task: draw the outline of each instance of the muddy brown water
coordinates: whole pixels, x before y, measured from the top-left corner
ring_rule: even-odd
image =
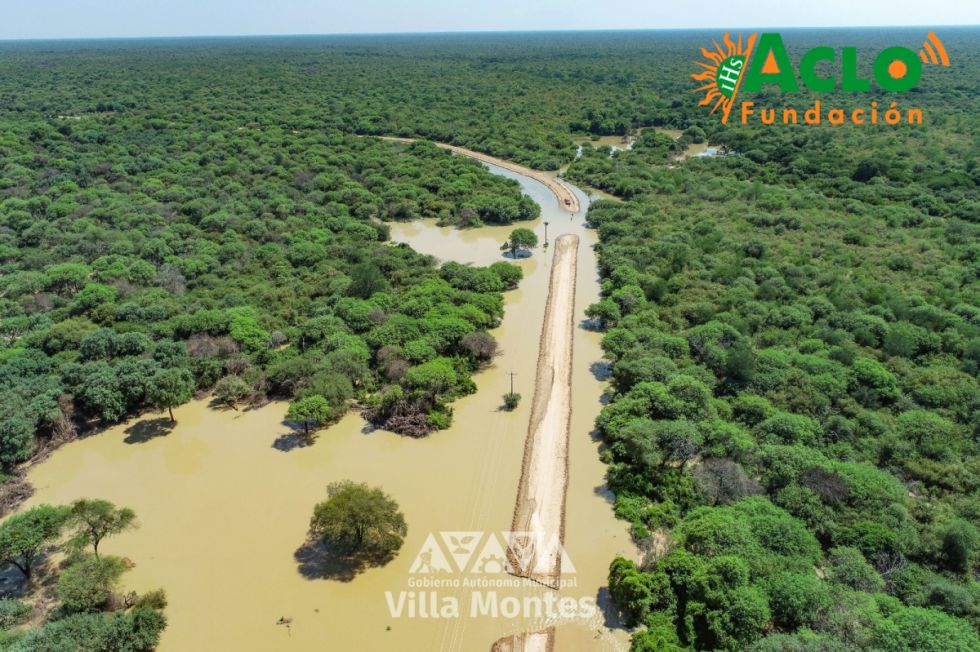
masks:
[[[599,297],[592,232],[583,226],[587,197],[576,189],[584,212],[569,216],[543,184],[492,166],[494,172],[517,179],[544,210],[532,225],[542,240],[547,220],[549,239],[570,232],[581,238],[578,269],[565,549],[574,573],[563,567],[564,587],[558,592],[487,569],[476,575],[465,548],[481,549],[510,527],[528,421],[551,256],[538,249],[532,257],[517,261],[526,275],[519,288],[506,294],[506,319],[494,332],[502,352],[491,367],[474,377],[479,391],[456,402],[454,426],[420,441],[368,429],[356,412],[321,433],[313,446],[282,450],[290,431],[282,422],[287,405],[278,402],[253,411],[214,410],[199,400],[176,409],[177,427],[160,429],[163,415],[151,414],[65,446],[28,473],[37,490],[29,504],[65,503],[80,497],[100,497],[134,508],[141,527],[105,541],[103,550],[129,557],[136,565],[125,577],[126,588],[141,591],[161,587],[167,590],[169,623],[158,648],[164,652],[211,651],[330,650],[485,651],[500,637],[557,626],[555,650],[628,650],[628,636],[608,613],[605,573],[615,554],[636,555],[625,525],[614,518],[592,429],[602,393],[600,335],[580,328],[585,308]],[[304,542],[313,505],[324,498],[327,483],[347,478],[380,486],[399,502],[410,528],[400,555],[383,567],[366,569],[350,580],[340,569],[328,578],[316,560],[295,557]],[[424,221],[393,225],[392,238],[444,260],[488,264],[503,259],[498,248],[513,226],[457,231]],[[573,609],[565,614],[539,608],[550,595],[600,604],[594,614]],[[443,571],[430,574],[416,556],[434,540],[443,556]],[[434,596],[438,607],[456,600],[460,616],[440,618],[421,613]],[[514,412],[500,411],[501,397],[509,389],[510,371],[523,401]],[[495,593],[499,612],[492,616],[490,593]],[[470,618],[474,600],[485,613]],[[433,580],[448,581],[449,587],[426,586]],[[401,597],[403,613],[392,614]],[[280,618],[292,619],[289,625],[276,625]],[[480,583],[503,581],[500,588]]]

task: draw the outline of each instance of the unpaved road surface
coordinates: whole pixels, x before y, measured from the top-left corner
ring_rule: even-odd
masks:
[[[579,237],[566,233],[556,239],[545,315],[541,335],[534,394],[512,527],[509,553],[512,572],[556,589],[560,586],[566,488],[568,481],[568,446],[571,411],[571,384],[576,272]]]
[[[555,628],[553,627],[547,630],[540,632],[518,634],[502,638],[495,642],[491,648],[491,652],[553,652],[555,640]]]
[[[444,143],[434,142],[436,146],[468,157],[506,169],[531,178],[543,184],[553,192],[558,200],[558,204],[562,209],[571,213],[578,213],[580,209],[580,203],[577,197],[565,183],[557,178],[549,176],[545,173],[479,152]],[[416,140],[412,138],[388,137],[381,137],[381,139],[390,141],[410,143]]]

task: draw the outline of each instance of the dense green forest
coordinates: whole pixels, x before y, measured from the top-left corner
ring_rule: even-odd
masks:
[[[36,436],[58,435],[78,423],[114,421],[148,406],[170,407],[218,384],[229,404],[261,397],[324,396],[334,417],[342,415],[350,399],[390,383],[382,417],[396,430],[426,430],[449,421],[445,400],[470,390],[469,373],[489,355],[484,341],[502,314],[501,291],[516,284],[519,271],[505,262],[483,271],[450,264],[436,270],[430,260],[404,247],[385,247],[385,220],[427,216],[503,222],[535,215],[538,208],[519,192],[518,184],[487,173],[480,165],[427,144],[403,145],[315,131],[300,135],[278,129],[244,130],[226,125],[189,135],[176,125],[153,127],[148,118],[120,119],[54,126],[31,120],[7,133],[2,146],[2,311],[0,458],[6,466],[30,457]]]
[[[449,424],[453,399],[474,389],[469,376],[495,354],[489,330],[502,318],[502,293],[520,282],[520,270],[504,262],[482,269],[435,261],[387,241],[386,221],[431,217],[462,226],[519,222],[539,213],[517,184],[424,142],[405,146],[364,136],[417,136],[465,146],[542,169],[568,167],[567,177],[621,198],[593,203],[588,219],[598,230],[603,299],[589,310],[612,365],[609,401],[598,421],[618,513],[647,552],[643,561],[613,560],[609,590],[634,634],[634,650],[898,651],[980,650],[980,482],[980,308],[978,302],[980,195],[980,51],[977,30],[942,30],[954,66],[927,68],[919,88],[901,98],[927,114],[923,126],[725,126],[699,106],[689,77],[699,48],[720,35],[688,32],[9,43],[0,46],[0,463],[8,473],[39,448],[149,408],[170,408],[212,390],[217,405],[235,409],[273,397],[293,400],[289,416],[306,431],[338,418],[357,400],[375,424],[416,437]],[[853,43],[869,55],[890,44],[917,45],[924,30],[806,31],[785,34],[792,58],[818,43]],[[82,637],[115,627],[160,630],[162,618],[147,606],[142,626],[129,615],[56,614],[31,636]],[[646,127],[631,151],[576,147],[584,140]],[[687,142],[707,140],[726,156],[678,159]],[[771,106],[804,106],[812,97],[765,92],[754,100]],[[828,102],[859,106],[871,97],[830,94]],[[683,130],[677,142],[653,127]]]
[[[586,148],[567,176],[630,200],[593,203],[588,219],[599,230],[603,298],[588,314],[607,331],[603,346],[612,364],[611,401],[598,419],[619,516],[632,521],[634,535],[649,551],[642,564],[619,558],[610,567],[610,592],[629,623],[646,626],[633,637],[634,650],[710,649],[943,651],[980,649],[980,587],[975,580],[980,554],[980,307],[980,205],[978,55],[976,45],[956,50],[960,71],[927,71],[921,89],[908,101],[925,108],[931,119],[926,127],[722,128],[717,120],[689,125],[682,141],[706,136],[730,155],[677,161],[683,143],[646,131],[630,152]],[[803,105],[814,98],[772,95],[764,100],[772,105]],[[842,95],[826,101],[849,105]]]

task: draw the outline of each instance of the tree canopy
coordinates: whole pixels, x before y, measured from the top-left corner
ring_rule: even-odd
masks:
[[[329,548],[346,555],[385,559],[400,548],[407,532],[407,526],[403,515],[399,510],[397,503],[379,488],[372,488],[365,484],[351,481],[341,481],[329,485],[327,489],[328,499],[316,505],[310,524],[311,531],[323,540]]]

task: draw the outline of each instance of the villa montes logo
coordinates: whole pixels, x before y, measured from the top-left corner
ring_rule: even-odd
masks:
[[[404,590],[390,588],[383,593],[391,617],[417,619],[499,618],[533,620],[550,625],[571,620],[593,623],[599,611],[595,597],[587,593],[576,593],[575,569],[557,536],[547,536],[541,532],[516,532],[445,531],[429,534],[409,567]],[[536,568],[537,560],[547,560],[560,555],[564,576],[556,590],[531,591],[526,578],[533,572],[546,573],[551,565]]]
[[[546,537],[540,532],[440,532],[438,537],[430,533],[411,566],[409,572],[416,574],[508,574],[516,576],[525,576],[532,572],[544,573],[548,570],[537,565],[544,564],[556,554],[561,556],[563,572],[575,574],[575,569],[567,554],[556,536]]]
[[[740,34],[734,42],[726,32],[722,39],[724,46],[712,39],[714,50],[700,48],[704,60],[696,63],[701,69],[690,77],[704,83],[694,90],[705,93],[698,106],[711,106],[711,113],[720,112],[722,123],[727,123],[740,91],[744,94],[758,93],[765,87],[775,86],[783,93],[800,92],[800,85],[780,33],[753,33],[745,39]],[[811,106],[801,109],[790,107],[756,109],[753,101],[744,100],[738,105],[740,122],[746,125],[754,114],[762,124],[798,124],[818,124],[824,119],[831,124],[900,124],[922,124],[922,110],[918,108],[901,109],[896,101],[879,108],[877,101],[871,101],[869,106],[853,108],[833,107],[823,111],[820,100],[815,100]],[[951,65],[948,53],[939,38],[930,31],[918,52],[902,46],[892,46],[879,51],[873,61],[871,76],[877,88],[890,93],[908,92],[919,83],[924,65]],[[808,90],[818,93],[834,92],[838,87],[838,80],[828,74],[837,62],[837,50],[830,46],[818,46],[804,53],[799,62],[799,79]],[[858,71],[859,55],[856,47],[841,47],[840,52],[840,91],[865,94],[871,90],[871,79],[861,76]]]

